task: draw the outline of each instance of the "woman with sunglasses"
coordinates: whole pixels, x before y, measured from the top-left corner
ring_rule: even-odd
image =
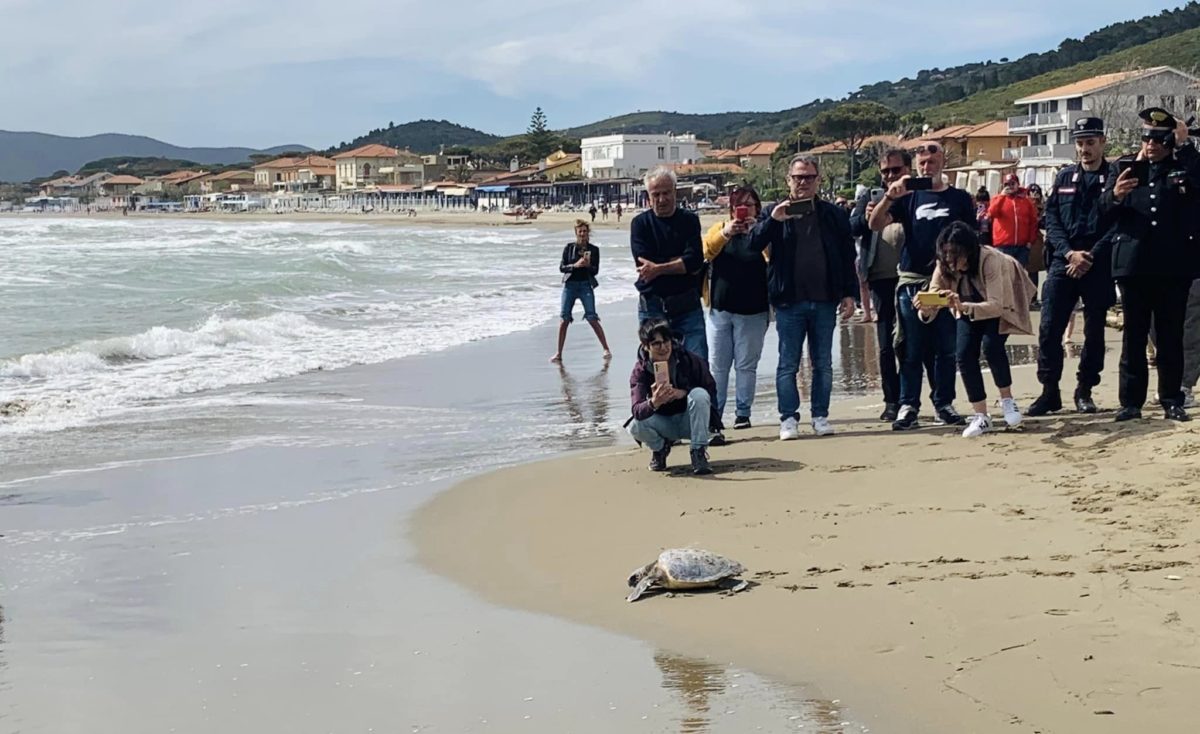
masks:
[[[731,368],[736,372],[734,429],[749,428],[757,377],[757,370],[769,324],[769,307],[767,293],[767,265],[762,253],[750,247],[750,231],[761,212],[761,199],[752,187],[738,187],[729,196],[729,220],[715,223],[702,239],[704,258],[710,263],[709,280],[708,346],[711,372],[716,382],[716,408],[718,416],[723,414],[727,398]],[[713,437],[716,444],[723,443],[724,436],[719,432]]]

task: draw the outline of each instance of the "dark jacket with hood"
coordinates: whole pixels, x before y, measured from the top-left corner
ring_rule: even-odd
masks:
[[[680,341],[674,339],[669,360],[669,371],[671,384],[685,393],[684,397],[661,405],[656,409],[650,401],[655,381],[653,363],[645,346],[639,347],[637,360],[630,377],[631,398],[633,419],[644,420],[655,414],[676,415],[686,412],[687,406],[686,393],[698,387],[708,391],[710,398],[710,428],[717,429],[722,423],[717,412],[716,385],[706,361],[697,355],[686,350]]]
[[[859,282],[855,267],[856,253],[850,231],[848,214],[842,207],[817,199],[815,212],[811,215],[819,217],[818,225],[825,256],[829,291],[836,301],[859,294]],[[769,214],[776,208],[773,204],[764,208],[759,220],[751,232],[751,248],[760,252],[770,247],[768,270],[768,297],[773,306],[790,305],[794,290],[795,268],[795,237],[791,218],[781,223]]]

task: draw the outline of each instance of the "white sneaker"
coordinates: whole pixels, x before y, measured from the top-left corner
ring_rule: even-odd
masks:
[[[780,431],[780,440],[795,440],[799,438],[798,423],[794,417],[790,417],[781,422]]]
[[[971,438],[980,436],[990,430],[992,426],[992,422],[989,415],[981,413],[976,413],[970,420],[962,435],[965,438]]]
[[[814,432],[817,436],[823,436],[832,435],[835,431],[833,427],[830,423],[827,417],[814,417],[812,421],[812,425]]]
[[[1006,398],[1001,400],[1001,406],[1006,424],[1012,429],[1018,426],[1023,422],[1023,417],[1015,400],[1011,398]]]
[[[1183,391],[1183,400],[1182,407],[1186,409],[1189,408],[1196,408],[1198,404],[1192,389],[1186,388]]]

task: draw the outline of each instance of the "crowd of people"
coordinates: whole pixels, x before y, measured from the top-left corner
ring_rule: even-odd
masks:
[[[1036,417],[1062,410],[1063,339],[1078,304],[1083,303],[1084,340],[1073,397],[1075,411],[1087,414],[1099,410],[1091,394],[1103,371],[1106,314],[1119,295],[1124,315],[1117,422],[1141,417],[1148,389],[1147,343],[1152,337],[1157,348],[1158,401],[1167,419],[1186,422],[1200,365],[1200,156],[1189,141],[1188,127],[1160,107],[1142,111],[1142,145],[1138,154],[1108,161],[1103,120],[1084,116],[1071,129],[1078,161],[1060,171],[1048,199],[1010,174],[996,197],[973,195],[949,185],[942,176],[947,155],[937,142],[885,151],[878,162],[882,187],[862,190],[853,202],[819,197],[820,160],[803,152],[789,161],[787,199],[764,206],[754,189],[739,186],[729,196],[729,217],[703,233],[698,216],[676,205],[676,174],[662,167],[644,177],[650,208],[631,220],[631,252],[637,268],[639,351],[631,376],[632,416],[628,430],[651,451],[650,469],[664,471],[673,444],[688,440],[693,472],[710,474],[707,447],[725,443],[723,422],[731,374],[735,383],[734,429],[750,428],[757,370],[771,320],[779,342],[775,390],[781,441],[799,439],[801,410],[797,376],[806,344],[811,367],[809,422],[817,437],[835,433],[830,417],[833,339],[839,317],[849,319],[861,298],[877,329],[884,410],[879,417],[897,431],[919,428],[922,386],[927,382],[936,423],[962,427],[963,437],[977,437],[993,429],[980,360],[987,359],[1005,426],[1017,427],[1025,418],[1014,397],[1005,343],[1011,334],[1033,335],[1031,311],[1040,305],[1038,376],[1043,390],[1023,414]],[[590,292],[599,266],[599,252],[587,243],[588,223],[580,221],[560,263],[565,279],[558,358],[576,299],[609,355]],[[973,412],[967,418],[955,410],[957,376],[961,376]],[[1047,272],[1039,301],[1030,261],[1042,262]]]

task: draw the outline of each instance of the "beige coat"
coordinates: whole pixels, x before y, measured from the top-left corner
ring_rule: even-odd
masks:
[[[989,246],[983,246],[980,251],[979,276],[971,279],[971,284],[982,295],[983,301],[973,303],[963,302],[960,314],[973,320],[1000,319],[999,330],[1000,334],[1018,334],[1029,335],[1033,333],[1030,315],[1030,305],[1036,293],[1036,288],[1025,269],[1017,260]],[[934,290],[950,290],[960,294],[960,279],[965,276],[959,273],[944,271],[939,261],[929,285]]]

